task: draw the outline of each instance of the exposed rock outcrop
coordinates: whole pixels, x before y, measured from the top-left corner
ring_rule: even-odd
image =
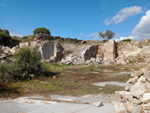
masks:
[[[113,40],[109,40],[108,42],[104,44],[104,59],[102,60],[105,60],[109,62],[115,62],[115,60],[117,56],[117,49],[116,42]]]
[[[132,78],[136,78],[137,79],[135,82],[135,79],[130,79],[130,83],[136,83],[132,86],[129,86],[132,88],[127,89],[126,87],[127,91],[119,91],[115,92],[115,99],[117,102],[118,105],[121,102],[127,112],[132,113],[150,113],[150,84],[149,77],[150,79],[150,74],[146,74],[150,72],[150,65],[148,66],[147,67],[140,70],[136,72],[135,73],[133,77],[132,75]],[[116,106],[115,104],[114,106]],[[116,113],[118,113],[117,111]]]

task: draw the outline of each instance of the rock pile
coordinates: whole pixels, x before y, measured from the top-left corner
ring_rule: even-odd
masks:
[[[130,85],[125,87],[125,90],[127,91],[116,91],[115,94],[115,98],[116,102],[114,102],[114,105],[116,113],[146,113],[150,113],[150,65],[145,68],[143,68],[140,70],[131,75],[132,79],[131,77],[127,82],[128,83],[130,83]]]
[[[0,59],[5,59],[7,56],[14,55],[14,53],[18,50],[18,46],[14,47],[11,48],[6,46],[7,47],[3,46],[0,46]]]

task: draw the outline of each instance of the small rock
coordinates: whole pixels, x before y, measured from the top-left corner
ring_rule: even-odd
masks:
[[[137,82],[138,78],[136,75],[134,78],[130,78],[127,82],[129,85],[129,83],[133,83]]]
[[[150,103],[146,104],[143,104],[141,105],[144,110],[150,110]]]
[[[93,105],[99,107],[103,106],[103,102],[99,101],[101,102],[94,102]]]
[[[128,103],[125,103],[127,111],[132,113],[134,107],[133,103],[126,102]]]
[[[132,87],[130,91],[133,96],[137,98],[141,98],[139,97],[142,96],[146,91],[144,84],[140,82],[138,82],[133,86]]]
[[[124,103],[116,103],[115,105],[114,103],[114,108],[116,113],[127,113],[126,109],[123,104]]]
[[[143,102],[150,102],[150,93],[145,93],[143,96]]]
[[[130,91],[131,87],[130,85],[126,86],[125,89],[126,91]]]
[[[142,113],[142,108],[139,104],[139,106],[137,106],[133,108],[133,112],[131,113]]]
[[[146,78],[142,76],[138,79],[138,82],[146,83]]]

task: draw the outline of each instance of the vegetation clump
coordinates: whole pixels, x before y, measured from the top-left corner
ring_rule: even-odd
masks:
[[[48,76],[50,74],[49,72],[42,63],[41,60],[41,55],[37,52],[37,48],[36,47],[32,48],[26,47],[21,49],[14,55],[13,59],[10,59],[0,64],[0,83],[3,83],[11,81],[16,81],[20,80],[21,81],[28,80],[34,77],[44,76]]]
[[[101,37],[105,40],[107,40],[112,39],[115,35],[115,33],[109,30],[104,31],[106,32],[100,32],[99,35]]]
[[[0,43],[5,45],[10,43],[11,37],[9,34],[9,31],[5,29],[1,30],[3,29],[0,29]]]
[[[122,40],[122,42],[128,42],[132,40],[130,39],[126,39]]]
[[[34,35],[39,34],[44,34],[51,35],[49,30],[47,28],[43,27],[38,27],[40,28],[36,28],[33,32]]]

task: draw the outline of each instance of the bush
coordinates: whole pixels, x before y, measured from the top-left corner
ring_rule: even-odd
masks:
[[[20,80],[22,81],[27,80],[32,78],[31,74],[35,76],[33,77],[45,76],[50,74],[48,70],[44,66],[43,64],[42,66],[41,59],[41,55],[37,52],[37,48],[35,48],[37,47],[33,48],[26,47],[21,49],[14,55],[13,59],[14,58],[13,60],[9,60],[4,62],[5,63],[0,64],[0,82],[2,83],[8,81],[16,81]]]
[[[126,39],[122,40],[122,42],[127,42],[132,40],[130,39]]]
[[[21,38],[25,40],[29,39],[28,36],[24,36]]]
[[[1,31],[0,33],[0,43],[7,44],[10,42],[11,37],[8,35],[4,35]]]
[[[43,27],[38,27],[40,28],[36,28],[33,32],[34,35],[42,33],[40,34],[46,34],[50,35],[50,32],[47,28]]]

